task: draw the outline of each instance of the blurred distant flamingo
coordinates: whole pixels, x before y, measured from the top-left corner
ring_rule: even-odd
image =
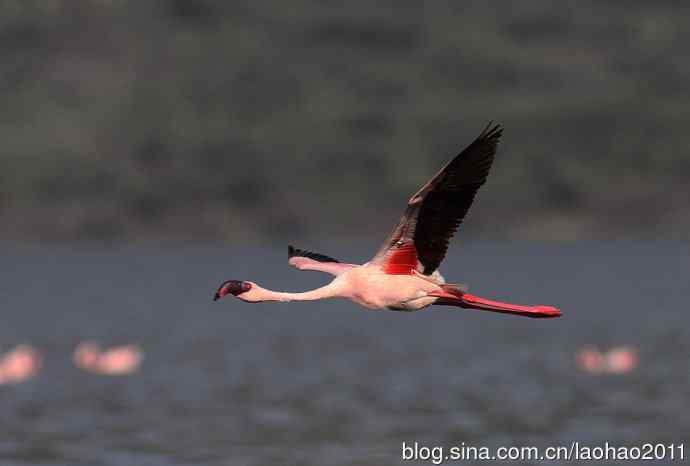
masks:
[[[20,345],[0,357],[0,385],[21,382],[37,374],[40,370],[42,363],[42,359],[40,354],[34,347],[27,345]]]
[[[635,348],[630,346],[620,346],[611,348],[608,352],[603,352],[593,346],[586,345],[579,350],[576,356],[576,361],[578,366],[582,371],[593,374],[601,374],[606,373],[623,374],[631,372],[638,366],[639,360],[637,352]]]
[[[524,306],[489,300],[469,294],[463,285],[447,284],[437,269],[445,256],[449,241],[466,215],[477,191],[486,181],[502,131],[501,126],[489,124],[473,142],[445,166],[409,200],[405,213],[394,231],[371,261],[363,265],[344,264],[328,256],[289,247],[289,263],[299,269],[326,272],[336,277],[330,284],[314,290],[300,293],[271,291],[249,281],[230,280],[223,283],[214,295],[216,300],[230,294],[246,302],[275,301],[303,301],[343,297],[370,309],[387,309],[405,311],[415,311],[433,304],[513,314],[530,317],[558,317],[561,311],[551,306]]]
[[[606,355],[606,360],[609,372],[618,374],[622,374],[631,372],[638,366],[639,360],[637,351],[634,347],[628,346],[621,346],[610,349]]]
[[[101,351],[99,345],[93,342],[87,341],[79,344],[75,350],[73,356],[74,364],[81,369],[92,373],[104,375],[121,375],[130,373],[136,371],[139,367],[143,358],[140,348],[136,345],[132,344],[112,348],[106,351]]]

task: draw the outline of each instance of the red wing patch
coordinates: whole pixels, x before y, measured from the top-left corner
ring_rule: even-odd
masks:
[[[409,242],[388,251],[384,262],[382,268],[385,273],[393,275],[405,275],[412,274],[413,271],[417,269],[418,262],[416,250],[413,243]]]

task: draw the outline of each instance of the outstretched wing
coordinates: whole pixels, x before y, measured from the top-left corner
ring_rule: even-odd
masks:
[[[431,275],[439,266],[445,256],[449,242],[467,213],[479,188],[485,183],[494,159],[498,141],[502,134],[502,127],[490,123],[472,143],[446,165],[409,200],[407,208],[398,225],[371,262],[381,264],[385,272],[391,274],[408,274],[417,269],[425,275]]]
[[[296,248],[290,245],[288,247],[288,255],[289,259],[295,257],[303,257],[315,260],[316,261],[326,263],[339,263],[340,261],[330,257],[322,254]]]
[[[353,264],[345,264],[341,263],[337,260],[325,255],[305,250],[298,249],[290,245],[288,247],[288,263],[300,270],[312,270],[325,272],[337,276],[346,270],[356,266]]]

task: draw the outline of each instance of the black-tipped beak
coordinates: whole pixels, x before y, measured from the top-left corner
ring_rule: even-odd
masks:
[[[250,290],[251,288],[251,284],[247,282],[236,280],[230,280],[223,283],[216,292],[214,296],[214,302],[224,297],[229,294],[236,296]]]

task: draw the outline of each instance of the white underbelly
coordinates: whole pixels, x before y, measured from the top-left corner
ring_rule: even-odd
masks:
[[[350,299],[356,303],[370,309],[418,310],[434,302],[436,298],[428,298],[428,292],[437,290],[438,286],[431,282],[412,275],[390,275],[367,268],[363,268],[354,272],[349,278],[352,284]]]

